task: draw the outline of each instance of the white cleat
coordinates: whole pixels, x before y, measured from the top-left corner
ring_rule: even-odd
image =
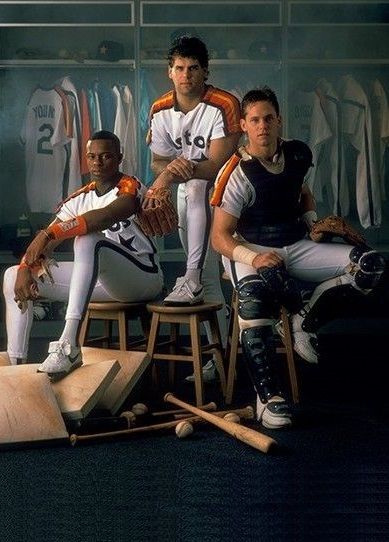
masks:
[[[257,394],[256,415],[257,420],[261,422],[263,426],[269,429],[283,429],[292,425],[292,415],[289,404],[287,403],[285,399],[280,396],[275,396],[269,399],[268,403],[262,403],[258,395]]]
[[[67,339],[60,341],[54,341],[49,343],[49,355],[43,363],[38,368],[37,372],[47,373],[52,381],[56,381],[62,379],[71,372],[82,365],[82,358],[81,349],[78,347],[72,347]]]
[[[163,303],[167,305],[192,305],[202,303],[204,299],[204,290],[202,285],[184,277],[177,278],[174,288],[169,295],[164,299]]]
[[[206,383],[210,382],[215,381],[217,377],[217,373],[214,361],[213,360],[209,360],[202,368],[203,382]],[[188,382],[193,382],[195,381],[194,374],[191,374],[184,379]]]

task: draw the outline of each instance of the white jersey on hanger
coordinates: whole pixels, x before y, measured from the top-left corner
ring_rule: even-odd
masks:
[[[114,86],[112,90],[115,98],[116,108],[114,127],[114,132],[122,143],[123,158],[121,164],[121,170],[125,173],[130,175],[135,174],[137,166],[137,155],[136,132],[133,98],[129,88],[127,85],[123,87]]]
[[[380,226],[382,218],[381,207],[381,194],[379,178],[379,171],[373,141],[373,134],[371,110],[367,97],[360,85],[351,75],[341,76],[339,87],[339,95],[342,106],[342,128],[353,146],[358,152],[356,172],[356,200],[358,213],[361,225],[365,228]]]
[[[342,138],[343,133],[341,127],[342,118],[340,101],[331,83],[324,79],[319,79],[315,91],[315,101],[311,124],[311,134],[309,144],[313,152],[313,161],[316,167],[311,172],[308,183],[313,185],[318,184],[322,187],[322,191],[326,188],[329,201],[333,214],[341,216],[348,216],[350,206],[348,184],[346,175],[344,149]],[[323,124],[323,118],[325,122],[325,128]]]
[[[25,147],[26,177],[26,189],[30,212],[39,212],[52,213],[54,209],[64,197],[64,179],[67,160],[65,146],[69,140],[66,131],[62,99],[56,90],[37,88],[33,93],[28,103],[24,124],[21,134],[21,139]]]
[[[376,79],[372,82],[371,87],[370,102],[372,115],[373,137],[374,146],[378,162],[378,166],[382,199],[386,200],[385,183],[385,165],[384,156],[386,147],[389,145],[389,107],[387,97],[384,89],[380,81]]]

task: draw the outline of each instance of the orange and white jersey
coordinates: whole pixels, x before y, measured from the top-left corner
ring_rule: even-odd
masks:
[[[204,95],[200,103],[191,111],[184,113],[177,108],[174,91],[170,91],[155,101],[150,110],[150,122],[147,142],[152,152],[158,155],[166,157],[176,157],[181,155],[189,160],[200,161],[205,160],[208,156],[208,149],[210,141],[222,138],[234,133],[240,133],[240,118],[239,103],[235,96],[226,91],[210,86],[206,86]]]
[[[115,187],[106,193],[100,196],[96,190],[96,185],[93,181],[83,187],[71,195],[61,203],[56,211],[56,216],[62,221],[68,220],[92,210],[100,209],[105,207],[114,201],[121,195],[127,194],[133,196],[142,200],[147,188],[135,177],[123,175]],[[125,219],[114,224],[102,232],[108,238],[120,244],[122,248],[147,267],[154,258],[156,253],[156,249],[150,238],[146,236],[135,221],[133,215]]]

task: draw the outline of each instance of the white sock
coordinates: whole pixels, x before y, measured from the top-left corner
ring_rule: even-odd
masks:
[[[65,324],[65,326],[61,336],[59,339],[60,341],[66,339],[70,340],[69,341],[71,346],[73,347],[77,346],[76,341],[77,332],[79,327],[80,321],[81,320],[69,318],[71,319],[66,319]]]
[[[202,270],[200,269],[187,269],[186,273],[185,274],[185,278],[189,279],[193,281],[198,284],[201,283],[201,274]]]

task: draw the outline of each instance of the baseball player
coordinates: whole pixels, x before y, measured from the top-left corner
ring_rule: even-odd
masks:
[[[205,299],[224,303],[220,282],[219,258],[208,245],[211,223],[210,192],[219,169],[235,150],[241,133],[239,122],[239,102],[232,94],[206,84],[208,73],[208,52],[204,43],[196,37],[182,36],[174,41],[168,53],[168,75],[172,82],[174,89],[156,100],[151,106],[149,131],[147,140],[152,154],[152,169],[156,178],[150,189],[169,187],[173,183],[179,183],[177,194],[177,208],[179,216],[179,234],[187,259],[185,275],[178,278],[172,291],[164,300],[165,304],[184,305],[200,303]],[[218,315],[222,339],[226,341],[226,317],[224,308]]]
[[[157,258],[156,249],[151,240],[143,234],[133,219],[146,189],[137,178],[121,174],[119,167],[122,158],[119,139],[111,132],[101,131],[94,134],[87,143],[86,156],[91,178],[90,183],[78,190],[61,203],[56,212],[56,218],[46,229],[39,231],[29,246],[19,266],[10,267],[5,271],[3,289],[6,303],[7,351],[12,364],[26,362],[29,336],[32,323],[33,300],[39,296],[47,299],[68,302],[64,329],[59,339],[50,343],[48,358],[39,366],[38,371],[48,373],[52,379],[57,380],[82,364],[82,356],[78,338],[81,323],[89,301],[116,301],[127,302],[152,300],[161,292],[163,284],[162,274]],[[42,283],[37,278],[40,269],[50,266],[50,256],[54,248],[65,239],[74,238],[74,262],[58,262],[58,267],[52,266]]]
[[[315,202],[304,179],[312,163],[312,153],[306,144],[297,140],[283,140],[279,135],[281,120],[277,98],[273,91],[266,86],[246,93],[241,105],[241,126],[247,137],[247,145],[240,147],[219,172],[211,202],[215,209],[211,240],[214,248],[223,255],[223,262],[239,297],[238,315],[241,334],[240,338],[247,367],[257,394],[257,417],[266,427],[275,429],[292,424],[292,413],[285,394],[275,373],[273,331],[274,318],[279,314],[280,305],[284,305],[293,315],[292,320],[294,348],[307,361],[316,363],[315,333],[307,332],[305,323],[309,322],[312,330],[312,321],[322,324],[327,316],[323,312],[323,298],[335,289],[342,289],[342,296],[350,288],[365,292],[373,289],[384,269],[384,260],[380,255],[365,245],[353,247],[344,243],[316,243],[305,237],[316,219]],[[293,278],[318,283],[308,304],[303,306],[300,293]],[[278,323],[278,331],[282,334],[283,330]]]

